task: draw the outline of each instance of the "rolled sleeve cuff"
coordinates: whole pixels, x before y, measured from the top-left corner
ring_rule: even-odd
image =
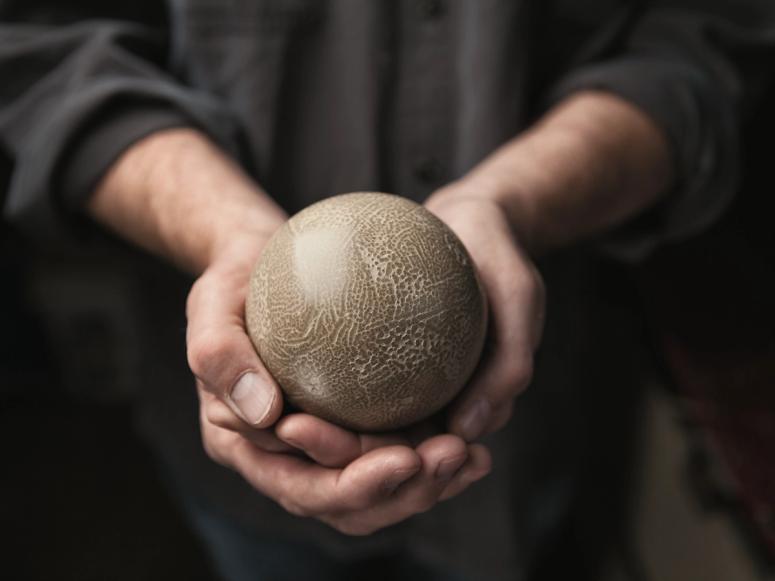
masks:
[[[552,101],[557,101],[574,92],[593,89],[609,91],[632,103],[649,116],[664,132],[672,146],[676,169],[676,186],[659,204],[606,235],[599,246],[607,253],[626,261],[636,261],[642,259],[658,246],[694,235],[709,227],[721,214],[734,196],[739,180],[739,138],[735,112],[724,97],[699,70],[687,64],[664,59],[647,57],[627,57],[577,69],[561,80],[551,94]]]
[[[89,130],[77,139],[70,153],[61,162],[57,190],[58,196],[65,208],[70,211],[78,211],[85,203],[102,177],[124,151],[145,137],[155,132],[178,127],[187,127],[192,125],[191,119],[170,107],[157,104],[146,107],[141,107],[129,105],[105,112],[91,122]]]
[[[83,228],[83,220],[78,215],[100,179],[120,155],[134,143],[153,132],[174,127],[194,127],[206,134],[226,152],[236,158],[240,158],[239,126],[234,116],[219,102],[206,95],[153,80],[118,81],[99,82],[88,90],[68,97],[56,114],[38,124],[19,160],[19,170],[14,177],[6,204],[6,212],[23,231],[27,231],[37,239],[69,239]]]

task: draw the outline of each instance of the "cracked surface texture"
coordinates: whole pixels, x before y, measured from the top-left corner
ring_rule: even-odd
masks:
[[[362,431],[380,431],[408,426],[438,411],[456,395],[473,372],[483,347],[486,324],[486,303],[472,262],[459,239],[439,220],[419,204],[397,196],[375,193],[356,193],[337,196],[312,205],[291,218],[269,242],[251,278],[246,307],[247,329],[262,361],[282,387],[288,400],[303,410],[343,426]]]

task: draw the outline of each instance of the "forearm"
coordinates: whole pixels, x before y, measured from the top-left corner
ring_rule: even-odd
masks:
[[[465,179],[468,190],[490,198],[505,209],[517,235],[532,252],[539,253],[606,231],[655,203],[671,186],[674,171],[669,144],[661,131],[644,113],[614,95],[598,92],[586,92],[574,96],[557,106],[525,134],[507,143],[476,167]]]
[[[202,134],[192,129],[176,129],[158,132],[140,141],[128,149],[104,176],[89,201],[88,210],[96,220],[132,242],[197,274],[204,270],[218,252],[236,238],[271,232],[285,217],[284,212],[230,159]]]

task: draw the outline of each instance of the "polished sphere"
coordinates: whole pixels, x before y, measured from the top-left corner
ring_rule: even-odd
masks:
[[[486,331],[486,304],[473,263],[457,236],[427,209],[402,197],[377,193],[354,193],[333,197],[310,206],[291,218],[270,240],[253,273],[246,304],[246,317],[249,334],[265,366],[282,387],[289,401],[298,408],[348,428],[363,431],[380,431],[404,427],[425,418],[442,408],[460,391],[478,363]]]

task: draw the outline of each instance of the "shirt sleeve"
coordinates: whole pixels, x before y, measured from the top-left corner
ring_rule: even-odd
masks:
[[[155,131],[176,126],[196,126],[229,151],[236,153],[237,125],[225,108],[211,96],[185,86],[165,70],[164,32],[136,21],[100,19],[79,20],[67,23],[8,22],[0,24],[0,143],[11,163],[11,176],[2,203],[2,217],[35,237],[57,238],[67,234],[78,221],[73,219],[104,173],[121,153],[135,141]]]
[[[634,19],[621,44],[606,57],[579,63],[562,78],[552,91],[552,99],[557,100],[575,91],[594,89],[610,91],[633,103],[652,118],[665,133],[673,149],[677,178],[675,189],[658,205],[607,236],[601,246],[608,252],[626,260],[638,260],[661,244],[682,239],[702,231],[716,220],[732,200],[738,186],[741,161],[740,134],[744,117],[763,88],[767,73],[767,54],[772,58],[775,44],[775,5],[769,1],[745,0],[741,2],[707,2],[703,11],[680,6],[691,2],[672,2],[668,8],[654,3],[645,7]]]

